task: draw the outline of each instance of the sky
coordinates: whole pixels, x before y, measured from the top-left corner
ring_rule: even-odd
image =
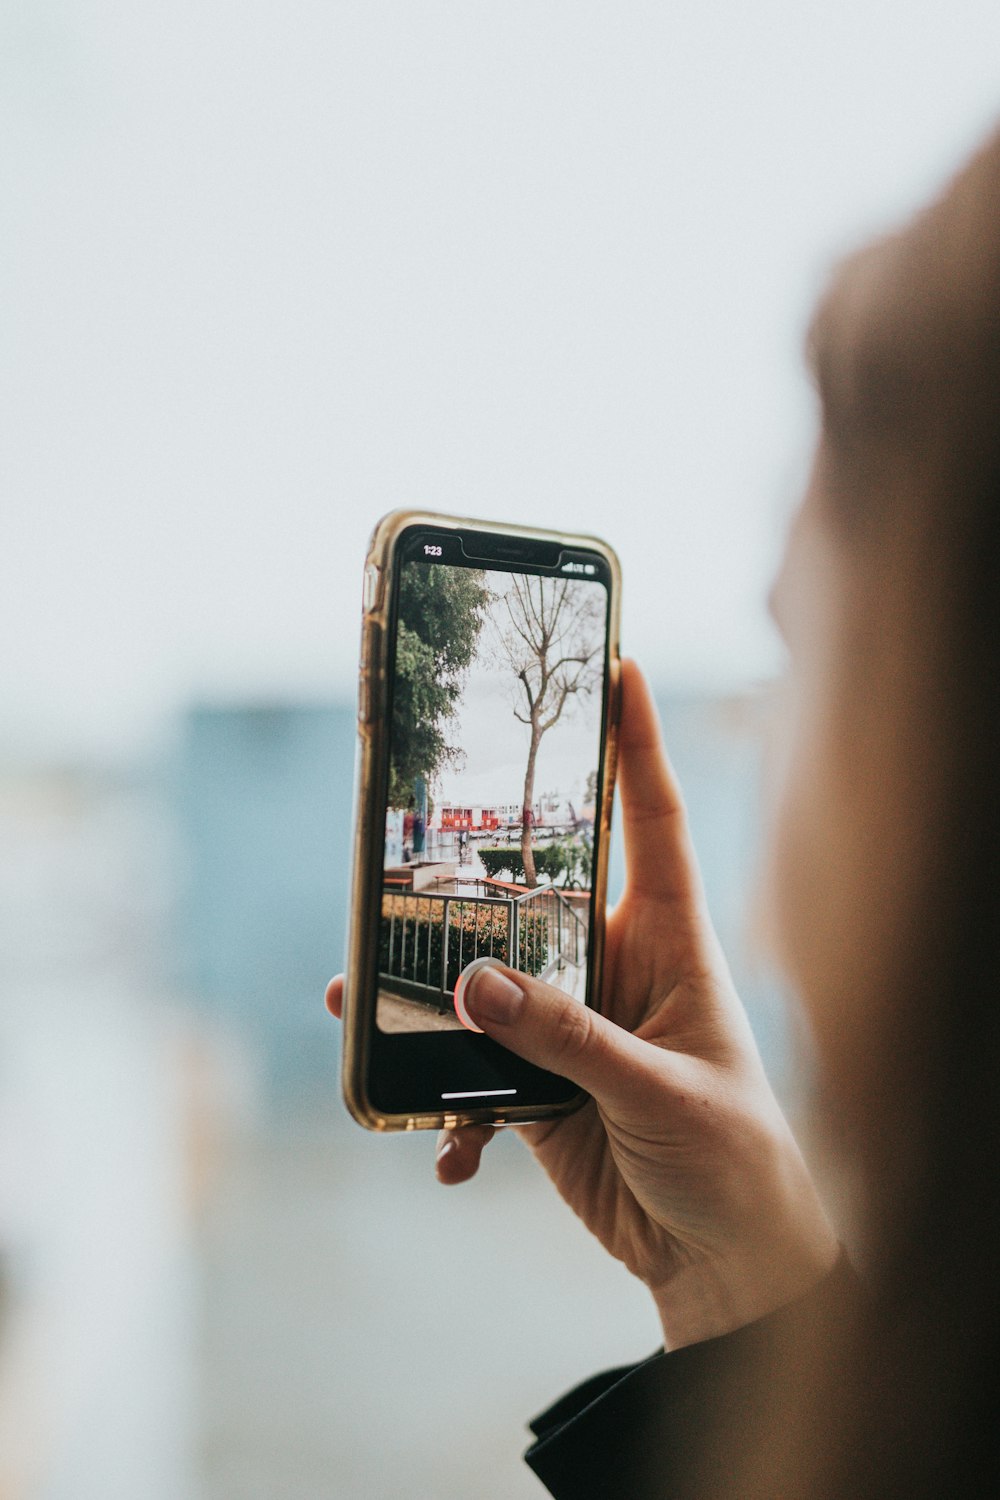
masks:
[[[486,569],[484,578],[494,597],[489,616],[482,628],[454,718],[447,727],[448,740],[465,756],[461,766],[442,770],[434,790],[436,801],[491,806],[523,803],[524,781],[530,738],[530,728],[515,716],[514,706],[523,716],[526,704],[512,673],[504,669],[504,658],[499,636],[506,624],[503,601],[513,575]],[[549,792],[571,800],[578,811],[584,806],[587,775],[598,770],[600,757],[601,696],[599,691],[571,696],[560,719],[543,735],[537,752],[534,801]],[[575,599],[587,594],[598,601],[598,618],[603,621],[607,598],[603,585],[576,579],[570,582]],[[582,648],[589,652],[600,647],[602,631],[597,630]]]
[[[810,306],[839,254],[920,204],[994,121],[1000,109],[1000,9],[995,0],[845,0],[816,7],[792,0],[591,3],[587,0],[311,0],[180,0],[151,7],[79,0],[7,0],[0,23],[0,386],[0,755],[132,755],[157,742],[190,701],[320,701],[354,695],[362,565],[367,536],[380,513],[405,505],[597,533],[617,547],[624,568],[623,641],[662,686],[738,686],[775,672],[781,656],[762,604],[806,462],[815,415],[799,352]]]

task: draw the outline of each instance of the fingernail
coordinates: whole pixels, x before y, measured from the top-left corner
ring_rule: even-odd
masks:
[[[464,990],[463,1000],[469,1014],[474,1020],[491,1022],[502,1025],[512,1024],[518,1017],[525,1000],[524,991],[505,975],[492,967],[483,967],[470,976]]]
[[[456,1149],[457,1143],[453,1137],[444,1140],[440,1145],[437,1151],[436,1158],[436,1162],[439,1163],[448,1155]]]

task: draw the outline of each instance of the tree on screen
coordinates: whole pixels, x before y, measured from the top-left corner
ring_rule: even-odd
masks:
[[[395,680],[392,715],[392,750],[388,805],[405,808],[413,797],[414,783],[421,776],[429,784],[443,768],[459,763],[463,754],[450,740],[453,721],[491,597],[482,571],[412,563],[403,568],[400,581]]]
[[[557,724],[570,703],[593,692],[601,683],[604,613],[604,591],[572,579],[512,574],[510,585],[498,603],[496,618],[501,662],[514,673],[513,714],[530,730],[523,791],[521,850],[526,885],[537,886],[537,874],[533,850],[533,809],[535,774],[538,751],[544,735]]]

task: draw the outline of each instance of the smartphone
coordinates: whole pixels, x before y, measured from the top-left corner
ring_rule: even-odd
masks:
[[[466,1028],[455,1005],[456,986],[469,965],[488,957],[564,989],[582,1004],[598,1006],[619,700],[620,567],[612,549],[596,538],[399,510],[382,519],[372,535],[364,570],[351,906],[344,1004],[343,1086],[346,1104],[359,1123],[376,1130],[433,1128],[474,1122],[521,1123],[574,1109],[584,1098],[573,1083],[524,1061],[484,1034]]]

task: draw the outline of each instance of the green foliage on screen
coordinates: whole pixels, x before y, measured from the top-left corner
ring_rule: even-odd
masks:
[[[418,776],[430,783],[439,771],[460,761],[462,753],[450,743],[452,724],[490,600],[483,571],[410,562],[403,568],[400,581],[392,720],[392,748],[388,805],[407,808]]]
[[[554,840],[548,845],[533,847],[536,874],[558,885],[590,889],[593,848],[588,840],[570,836]],[[525,882],[525,872],[520,846],[477,846],[476,852],[490,877],[520,883]]]

